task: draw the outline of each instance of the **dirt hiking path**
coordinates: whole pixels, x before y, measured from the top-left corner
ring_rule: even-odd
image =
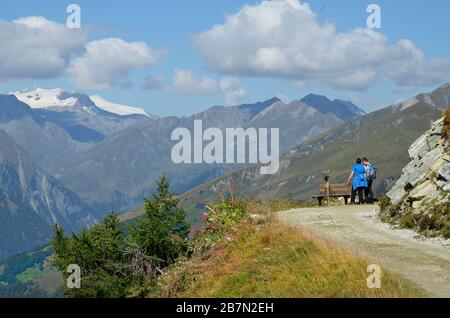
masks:
[[[394,229],[388,225],[380,222],[377,217],[379,207],[371,206],[343,206],[297,209],[279,213],[278,218],[291,225],[301,228],[349,248],[370,259],[377,260],[383,268],[399,273],[408,279],[414,282],[436,297],[450,297],[450,240],[429,239],[425,240],[417,238],[415,233],[411,231]]]

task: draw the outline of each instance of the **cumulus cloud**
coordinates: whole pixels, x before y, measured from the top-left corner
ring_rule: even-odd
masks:
[[[73,60],[69,68],[70,73],[76,86],[81,89],[89,89],[100,90],[109,89],[128,76],[131,71],[156,64],[162,56],[164,52],[152,50],[145,42],[134,42],[130,43],[118,38],[109,38],[91,42],[86,45],[86,52]]]
[[[63,73],[70,61],[73,55],[82,51],[88,35],[81,29],[69,29],[64,25],[50,21],[42,17],[28,17],[9,22],[0,19],[0,79],[36,79],[57,77]]]
[[[152,65],[158,62],[165,52],[151,49],[143,42],[134,42],[130,43],[118,38],[111,38],[88,42],[88,33],[83,29],[69,29],[66,25],[51,21],[43,17],[27,17],[11,21],[0,20],[0,80],[19,79],[39,79],[56,78],[68,72],[74,83],[80,89],[108,89],[117,85],[125,89],[129,89],[133,86],[127,79],[129,74],[134,70]]]
[[[233,105],[246,96],[246,90],[242,87],[241,82],[236,78],[226,76],[219,81],[208,77],[199,78],[195,76],[191,70],[187,69],[180,69],[176,68],[174,72],[172,90],[184,94],[193,94],[204,95],[223,94],[226,105]]]
[[[173,89],[179,93],[188,94],[213,94],[217,93],[218,89],[218,83],[214,80],[208,77],[198,78],[195,76],[191,70],[177,69],[176,68],[174,72],[173,81]]]
[[[241,84],[239,80],[235,78],[230,77],[226,77],[221,80],[219,84],[221,89],[224,94],[225,100],[226,105],[234,105],[240,100],[246,96],[246,91],[245,89],[241,87]]]
[[[360,90],[365,89],[380,77],[386,76],[393,80],[399,87],[411,87],[436,84],[443,81],[450,73],[450,61],[445,58],[426,59],[423,53],[410,41],[404,39],[393,45],[388,44],[386,36],[371,29],[357,28],[345,33],[338,33],[334,25],[329,23],[319,23],[315,14],[306,3],[302,3],[298,0],[272,0],[253,5],[247,5],[235,14],[227,17],[225,22],[193,37],[193,42],[209,68],[220,73],[231,75],[258,76],[294,79],[298,83],[322,83],[334,88]]]

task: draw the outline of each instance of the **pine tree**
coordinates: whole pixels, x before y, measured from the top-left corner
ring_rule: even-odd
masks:
[[[155,194],[149,200],[145,200],[145,207],[146,211],[145,216],[129,229],[134,243],[141,248],[144,253],[156,260],[157,266],[162,267],[167,266],[179,257],[187,249],[188,231],[188,225],[184,211],[178,207],[179,200],[170,191],[169,179],[164,174],[157,182]]]
[[[121,227],[118,217],[114,214],[110,214],[102,222],[90,229],[82,230],[80,234],[74,234],[65,238],[63,229],[57,226],[55,228],[54,238],[52,243],[55,254],[53,260],[58,269],[66,280],[68,276],[67,269],[69,265],[74,264],[78,265],[81,269],[81,289],[70,289],[63,285],[63,291],[66,297],[99,297],[103,298],[112,297],[125,297],[135,277],[130,272],[130,267],[125,256],[125,251],[127,246],[126,237]]]

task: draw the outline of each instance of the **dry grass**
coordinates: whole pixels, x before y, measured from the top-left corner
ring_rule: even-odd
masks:
[[[301,232],[297,229],[285,225],[271,218],[260,221],[246,221],[242,223],[234,236],[226,237],[222,243],[215,246],[213,252],[194,259],[182,261],[163,276],[151,297],[223,297],[228,298],[255,297],[274,298],[278,297],[293,298],[352,297],[419,297],[426,296],[423,292],[401,277],[387,272],[383,272],[382,289],[368,289],[366,280],[369,274],[366,272],[369,262],[345,250]]]

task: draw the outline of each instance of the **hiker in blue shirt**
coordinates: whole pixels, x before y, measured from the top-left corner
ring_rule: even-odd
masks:
[[[348,179],[348,183],[353,185],[352,186],[351,204],[355,204],[355,197],[357,192],[359,200],[358,204],[364,204],[364,197],[363,197],[365,190],[368,186],[367,177],[367,173],[365,168],[360,158],[358,158],[352,168],[352,170]]]

